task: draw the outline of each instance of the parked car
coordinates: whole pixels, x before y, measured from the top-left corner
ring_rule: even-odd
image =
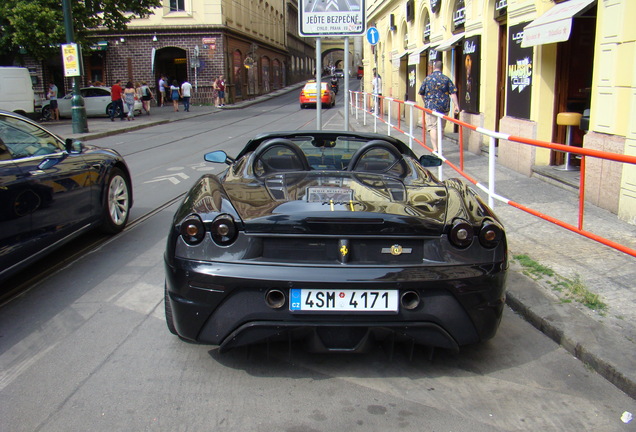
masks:
[[[373,341],[400,341],[452,349],[493,338],[499,325],[504,305],[507,258],[506,236],[500,220],[478,195],[459,179],[439,181],[426,167],[441,164],[441,160],[429,155],[418,159],[405,143],[385,135],[337,131],[300,131],[261,134],[250,140],[234,159],[221,150],[205,154],[205,161],[230,165],[221,175],[206,174],[195,183],[176,212],[169,234],[165,256],[166,268],[165,311],[168,329],[183,339],[220,346],[221,351],[255,342],[303,339],[316,351],[362,351]]]
[[[86,87],[80,89],[80,93],[83,98],[87,116],[109,116],[113,106],[111,98],[111,91],[110,87]],[[73,95],[72,92],[58,99],[58,106],[61,117],[71,117],[72,109],[71,100]],[[49,99],[42,102],[42,119],[49,121],[52,116]],[[142,104],[140,100],[136,100],[134,105],[135,115],[141,114],[142,108]],[[125,113],[128,112],[127,106],[124,104]],[[116,111],[115,116],[121,115]]]
[[[300,108],[303,109],[311,105],[316,106],[316,91],[317,87],[315,79],[307,82],[301,91],[299,96]],[[335,104],[336,95],[330,88],[326,82],[321,82],[321,100],[322,106],[329,107],[333,107]]]
[[[7,111],[0,111],[0,281],[90,229],[98,227],[109,233],[117,233],[125,227],[133,201],[131,178],[126,162],[116,151],[85,145],[70,139],[64,140],[27,118]]]
[[[362,79],[364,75],[364,68],[362,66],[358,66],[357,71],[357,79]]]

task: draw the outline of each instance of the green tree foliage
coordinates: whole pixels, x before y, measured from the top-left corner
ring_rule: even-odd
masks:
[[[5,59],[12,59],[23,49],[31,56],[38,59],[44,59],[59,52],[59,44],[66,42],[62,4],[62,0],[0,0],[0,56]],[[148,16],[153,12],[153,8],[161,6],[161,0],[68,0],[72,7],[73,21],[76,42],[84,46],[90,45],[87,38],[90,31],[98,28],[119,31],[125,30],[128,23],[134,18]]]

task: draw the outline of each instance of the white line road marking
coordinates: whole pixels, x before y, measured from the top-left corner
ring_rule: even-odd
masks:
[[[155,177],[154,179],[147,181],[143,182],[146,184],[147,183],[159,182],[160,181],[167,180],[171,182],[176,185],[180,183],[182,181],[176,177],[180,177],[183,180],[189,179],[189,176],[184,173],[175,173],[177,174],[172,174]]]

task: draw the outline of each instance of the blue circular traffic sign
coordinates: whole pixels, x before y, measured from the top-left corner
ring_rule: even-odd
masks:
[[[377,28],[372,26],[367,29],[366,33],[366,37],[368,41],[371,45],[376,45],[379,41],[379,32]]]

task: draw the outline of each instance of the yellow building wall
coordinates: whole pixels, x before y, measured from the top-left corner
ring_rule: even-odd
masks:
[[[155,9],[155,13],[145,18],[133,20],[128,26],[132,29],[140,29],[145,27],[154,28],[165,26],[181,27],[192,27],[203,26],[207,27],[222,26],[251,37],[256,37],[274,46],[285,47],[286,34],[284,22],[285,0],[185,0],[185,11],[170,12],[170,0],[162,0],[163,6]]]
[[[636,16],[636,2],[631,0],[604,0],[598,8],[596,37],[598,53],[595,57],[591,114],[591,130],[600,134],[607,134],[609,139],[613,136],[625,137],[624,151],[626,155],[636,156],[636,27],[632,19]],[[617,213],[620,218],[636,225],[636,166],[624,164],[621,177]]]
[[[636,16],[636,0],[597,0],[597,29],[592,92],[590,132],[587,139],[590,145],[601,142],[604,134],[611,148],[620,147],[623,139],[625,154],[636,155],[636,26],[633,21]],[[368,0],[367,5],[367,23],[378,27],[381,42],[377,45],[377,67],[383,78],[383,95],[402,99],[406,88],[403,60],[400,68],[395,68],[391,61],[392,54],[405,51],[404,38],[408,33],[407,49],[411,50],[423,47],[425,43],[422,38],[426,10],[430,16],[431,31],[429,43],[434,45],[451,37],[453,0],[442,1],[438,14],[431,13],[429,0],[415,0],[415,22],[406,23],[404,2],[400,0]],[[482,41],[481,58],[480,109],[484,127],[494,131],[497,120],[494,102],[498,91],[497,72],[499,23],[494,18],[494,0],[465,0],[466,11],[465,36],[481,35]],[[534,46],[533,85],[530,119],[517,121],[528,124],[523,127],[534,135],[528,137],[551,142],[555,125],[555,84],[557,68],[557,43]],[[538,0],[508,0],[507,15],[507,28],[520,23],[532,21],[553,7],[554,1]],[[636,166],[625,165],[622,171],[618,212],[621,218],[636,223]],[[364,60],[365,68],[364,89],[371,90],[372,69],[376,64],[370,45],[364,41]],[[533,155],[533,165],[548,165],[550,161],[550,150],[537,148]],[[453,77],[449,51],[442,54],[445,75]],[[417,68],[418,84],[425,78],[427,71],[426,64],[421,61]],[[394,14],[396,30],[389,30],[389,14]],[[598,195],[603,196],[603,190],[599,187]]]

